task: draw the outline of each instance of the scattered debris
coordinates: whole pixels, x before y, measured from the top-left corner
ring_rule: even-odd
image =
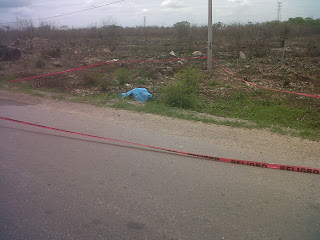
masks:
[[[174,51],[171,51],[169,54],[172,56],[176,56],[176,55]]]

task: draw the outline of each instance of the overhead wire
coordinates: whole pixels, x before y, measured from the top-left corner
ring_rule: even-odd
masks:
[[[37,21],[45,20],[49,19],[56,18],[69,15],[86,11],[103,7],[111,5],[122,2],[126,1],[124,0],[120,0],[113,2],[97,6],[84,9],[72,12],[61,14],[53,16],[41,18],[37,19]],[[17,22],[12,22],[0,23],[1,25],[10,24],[20,23],[22,21],[16,21]],[[28,22],[31,20],[22,20],[23,21]]]

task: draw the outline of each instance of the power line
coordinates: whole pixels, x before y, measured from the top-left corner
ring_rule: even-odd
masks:
[[[42,18],[37,19],[38,21],[43,20],[44,20],[60,17],[69,15],[82,12],[94,9],[103,7],[111,5],[122,2],[126,1],[124,0],[120,0],[118,1],[117,1],[101,5],[85,9],[72,12],[63,14],[58,14],[60,15],[53,16]],[[0,24],[4,25],[5,24],[13,24],[21,22],[19,20],[18,22],[14,22],[0,23]],[[28,21],[30,20],[25,20]]]
[[[261,5],[265,6],[266,4],[271,5],[272,5],[275,3],[271,1],[263,1],[261,2],[252,2],[248,3],[242,2],[235,2],[219,3],[221,2],[214,3],[214,6],[222,6],[226,7],[233,6],[254,6]]]

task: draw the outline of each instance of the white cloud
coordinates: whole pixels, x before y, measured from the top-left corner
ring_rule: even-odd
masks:
[[[188,5],[179,0],[165,0],[161,3],[161,7],[167,9],[179,9],[188,7]]]
[[[233,3],[242,4],[240,5],[247,4],[248,4],[248,0],[228,0],[228,2]]]
[[[24,17],[29,16],[33,13],[32,10],[26,7],[19,7],[21,8],[16,8],[12,10],[12,14],[16,15],[16,16],[20,15],[18,16],[22,16]]]
[[[143,9],[142,10],[137,12],[137,14],[143,14],[148,13],[152,10],[148,9],[145,8]]]
[[[143,24],[143,17],[146,16],[148,25],[159,25],[170,26],[177,22],[185,20],[195,24],[202,25],[207,24],[207,1],[191,0],[126,0],[123,2],[111,5],[57,18],[49,19],[52,21],[71,26],[87,26],[91,23],[99,23],[103,19],[107,19],[110,17],[117,20],[120,25],[125,26],[134,26]],[[117,0],[16,0],[0,0],[0,24],[12,21],[16,17],[27,17],[35,19],[53,16],[60,14],[68,13],[116,1]],[[264,0],[213,0],[213,22],[219,22],[230,23],[236,21],[246,22],[251,21],[256,22],[275,19],[276,15],[277,0],[268,1]],[[299,0],[290,0],[290,4],[286,3],[289,0],[283,1],[282,16],[283,21],[289,17],[293,17],[300,16],[304,17],[313,16],[315,19],[320,17],[319,12],[320,0],[304,0],[303,3]]]

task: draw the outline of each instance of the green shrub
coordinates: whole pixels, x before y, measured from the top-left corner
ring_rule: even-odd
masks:
[[[213,80],[208,84],[213,87],[221,85],[219,83]]]
[[[146,79],[140,78],[142,79],[140,79],[136,82],[141,85],[145,85],[147,83]]]
[[[114,73],[115,78],[119,81],[119,85],[123,85],[127,83],[129,83],[129,73],[128,69],[124,68],[121,68],[117,69]]]
[[[165,103],[169,105],[169,106],[187,109],[194,109],[198,107],[200,101],[198,97],[195,93],[191,93],[187,87],[181,83],[177,83],[177,84],[169,86],[162,92],[164,95],[164,99]]]
[[[161,91],[160,96],[164,101],[168,105],[174,107],[182,108],[187,109],[197,109],[201,107],[201,101],[198,96],[199,86],[199,81],[202,76],[194,69],[189,68],[179,73],[177,77],[178,81],[176,84],[168,86]]]
[[[202,77],[202,76],[196,69],[192,68],[188,68],[184,70],[182,70],[179,74],[178,72],[177,78],[178,82],[181,82],[187,89],[187,93],[195,93],[197,96],[199,89],[199,82]]]
[[[149,79],[153,79],[153,80],[157,78],[158,71],[152,68],[150,69],[144,69],[144,77],[148,78]]]
[[[110,79],[103,77],[102,78],[98,78],[97,83],[101,88],[102,93],[103,92],[105,92],[112,86],[116,84]]]
[[[84,72],[82,76],[83,80],[84,80],[84,84],[87,86],[93,86],[97,84],[97,79],[92,72]]]
[[[104,92],[111,86],[114,85],[114,82],[109,79],[106,78],[102,73],[96,72],[84,72],[83,75],[84,84],[87,86],[100,86],[100,90]]]
[[[35,67],[40,68],[42,68],[46,66],[46,64],[44,58],[40,55],[39,55],[35,57],[34,60]]]

